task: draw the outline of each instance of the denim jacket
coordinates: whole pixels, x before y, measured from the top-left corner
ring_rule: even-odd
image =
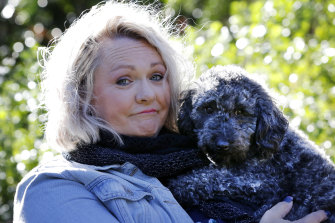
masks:
[[[135,166],[130,163],[125,163],[122,165],[112,165],[100,167],[70,162],[60,157],[58,157],[50,162],[40,165],[27,174],[18,185],[14,201],[14,223],[19,222],[37,223],[42,222],[60,222],[64,223],[71,222],[90,223],[97,222],[101,223],[122,222],[130,223],[135,222],[139,222],[143,223],[148,222],[181,222],[185,223],[193,221],[184,210],[177,202],[169,190],[160,183],[157,178],[151,177],[144,174]]]

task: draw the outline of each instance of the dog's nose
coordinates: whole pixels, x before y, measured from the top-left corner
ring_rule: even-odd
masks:
[[[219,138],[216,142],[216,146],[221,149],[226,150],[230,149],[229,148],[229,143],[224,140],[220,139]]]

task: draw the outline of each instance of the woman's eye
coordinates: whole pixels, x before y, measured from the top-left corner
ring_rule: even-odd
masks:
[[[159,73],[154,73],[151,77],[150,79],[154,81],[159,81],[163,79],[164,77],[165,76]]]
[[[122,79],[120,79],[116,81],[116,84],[121,86],[125,86],[131,83],[132,82],[128,79],[124,78]]]

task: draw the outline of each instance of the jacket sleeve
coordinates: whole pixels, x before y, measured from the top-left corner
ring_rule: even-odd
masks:
[[[84,185],[78,182],[62,178],[56,175],[33,175],[22,180],[17,189],[14,201],[14,223],[22,222],[33,223],[60,222],[65,223],[79,222],[84,223],[91,223],[95,222],[104,223],[118,222],[114,215],[107,210],[97,197],[86,189]]]

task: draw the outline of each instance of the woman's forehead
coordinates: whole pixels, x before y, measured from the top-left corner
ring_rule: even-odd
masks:
[[[131,38],[121,37],[123,38],[110,39],[106,39],[102,41],[100,48],[101,59],[109,62],[116,63],[123,62],[121,63],[128,62],[134,62],[131,60],[147,60],[151,64],[160,64],[164,65],[162,58],[155,48],[145,41],[132,39]]]

